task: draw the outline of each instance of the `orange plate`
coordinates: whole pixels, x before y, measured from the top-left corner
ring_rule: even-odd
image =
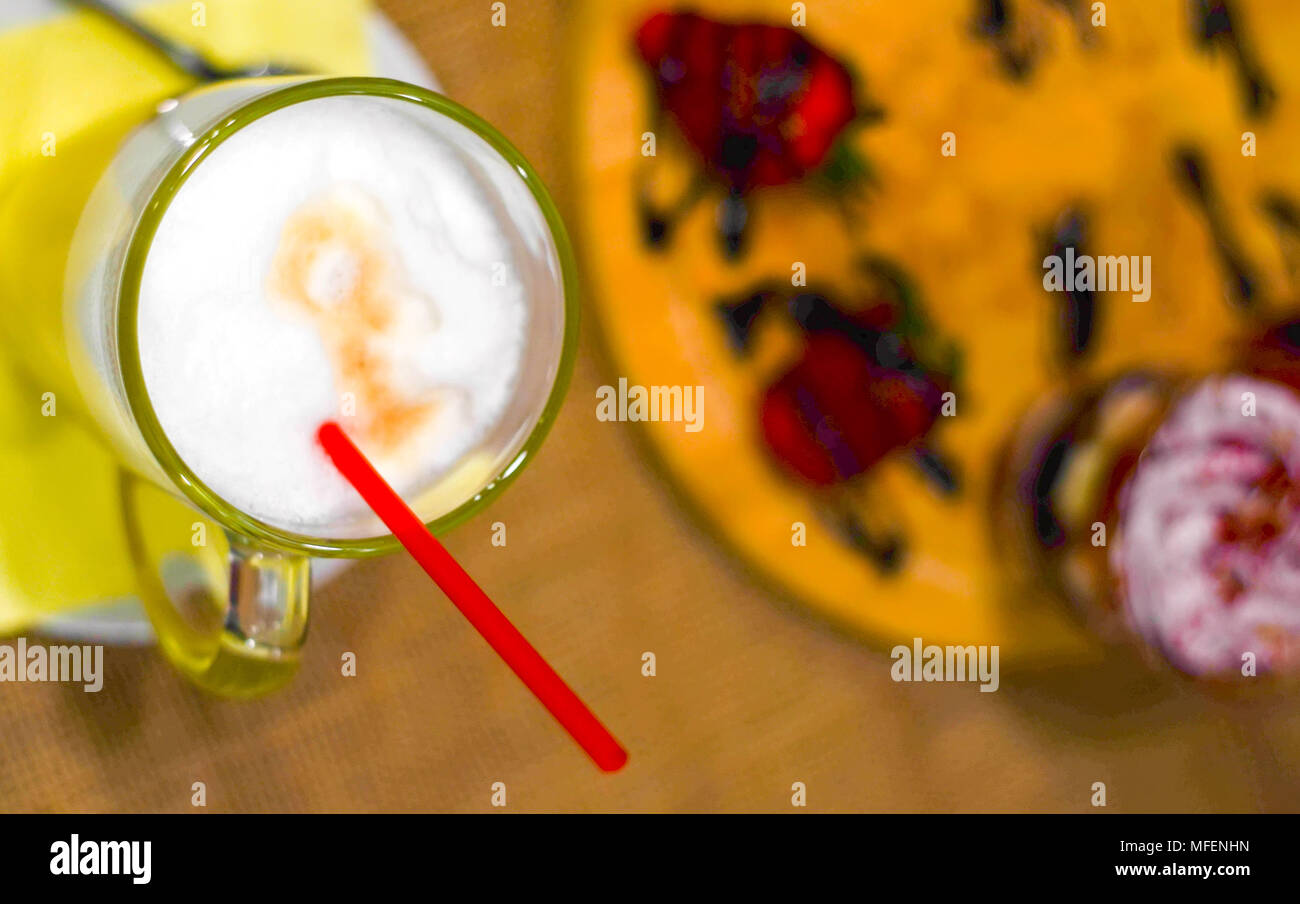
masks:
[[[1192,141],[1203,151],[1240,241],[1273,298],[1288,296],[1291,278],[1283,245],[1259,211],[1260,193],[1270,187],[1299,200],[1300,60],[1290,50],[1300,38],[1300,5],[1280,0],[1244,4],[1245,23],[1281,97],[1272,116],[1254,123],[1243,115],[1229,57],[1193,48],[1183,0],[1114,0],[1104,27],[1072,23],[1055,3],[1025,4],[1024,32],[1043,52],[1030,82],[1006,80],[987,44],[970,35],[971,4],[940,0],[876,3],[824,0],[806,6],[809,38],[856,67],[859,92],[885,108],[886,120],[854,134],[876,177],[851,236],[840,210],[796,186],[751,195],[748,253],[735,265],[721,258],[714,230],[715,193],[684,219],[665,252],[649,252],[642,243],[633,200],[644,132],[651,128],[649,77],[631,53],[631,33],[654,5],[603,1],[585,3],[574,24],[576,227],[595,314],[612,364],[610,383],[703,386],[703,430],[688,434],[680,423],[643,424],[653,451],[694,508],[760,574],[808,606],[887,647],[921,636],[928,643],[999,643],[1004,662],[1037,663],[1096,660],[1098,649],[1057,606],[1008,592],[988,525],[994,459],[1026,408],[1060,379],[1053,334],[1055,303],[1042,289],[1042,232],[1074,201],[1087,207],[1093,254],[1152,255],[1151,301],[1135,304],[1126,293],[1104,295],[1087,373],[1101,376],[1138,363],[1207,367],[1220,363],[1246,324],[1222,298],[1223,277],[1204,220],[1172,178],[1169,151],[1177,141]],[[789,280],[794,262],[805,263],[810,285],[827,285],[851,298],[853,261],[862,251],[888,256],[910,270],[940,331],[964,346],[966,362],[955,418],[938,426],[941,445],[958,461],[966,483],[960,499],[940,500],[906,461],[888,461],[873,478],[911,538],[911,558],[902,575],[884,579],[819,521],[804,490],[775,469],[758,437],[758,395],[796,348],[794,338],[763,326],[754,355],[741,362],[730,350],[712,305],[765,279]],[[653,163],[656,183],[681,182],[693,161],[666,125]],[[789,23],[789,3],[714,2],[708,11],[719,18]],[[1242,132],[1256,131],[1259,156],[1242,155]],[[807,524],[807,547],[791,545],[793,523]],[[940,156],[941,135],[955,133],[957,155]]]

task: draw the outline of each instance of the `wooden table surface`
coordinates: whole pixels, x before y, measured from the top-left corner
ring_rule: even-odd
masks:
[[[447,544],[632,751],[629,766],[618,776],[600,776],[411,562],[399,556],[359,564],[318,597],[303,672],[289,689],[266,701],[242,704],[210,699],[187,688],[151,649],[113,651],[99,695],[52,685],[9,685],[0,696],[0,811],[191,811],[192,783],[206,783],[208,811],[489,811],[492,782],[506,782],[509,810],[617,811],[789,810],[792,782],[806,783],[809,810],[1088,811],[1093,782],[1105,781],[1110,810],[1300,810],[1293,752],[1300,749],[1300,715],[1259,704],[1229,705],[1156,680],[1120,695],[1104,676],[1070,672],[1004,676],[1000,692],[980,695],[972,685],[894,684],[886,655],[839,633],[762,588],[689,520],[641,457],[629,426],[595,421],[594,388],[615,378],[586,330],[569,401],[538,460],[497,504],[448,538]],[[489,4],[385,0],[380,5],[416,43],[452,95],[499,126],[532,159],[565,210],[573,205],[563,146],[566,6],[549,0],[514,0],[506,29],[490,27]],[[357,677],[338,674],[344,651],[357,653]],[[494,520],[507,524],[507,547],[489,544]],[[655,678],[640,673],[646,650],[658,657]]]

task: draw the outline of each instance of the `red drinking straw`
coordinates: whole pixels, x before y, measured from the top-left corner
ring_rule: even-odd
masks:
[[[626,751],[459,564],[382,477],[336,423],[327,421],[318,428],[317,438],[337,468],[392,533],[474,627],[604,772],[618,771],[628,760]]]

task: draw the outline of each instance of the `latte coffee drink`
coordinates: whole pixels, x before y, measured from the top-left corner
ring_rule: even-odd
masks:
[[[185,181],[163,214],[144,263],[137,318],[139,354],[148,395],[162,429],[183,461],[211,490],[242,511],[275,526],[313,535],[336,536],[363,505],[316,445],[316,428],[325,420],[337,420],[400,493],[414,494],[454,468],[502,418],[520,375],[529,307],[519,273],[520,245],[486,175],[466,151],[440,131],[462,127],[364,96],[336,96],[300,102],[254,121],[217,146]]]

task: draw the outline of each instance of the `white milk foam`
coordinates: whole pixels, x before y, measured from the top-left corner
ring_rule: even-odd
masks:
[[[432,484],[484,438],[505,410],[521,367],[527,309],[521,285],[494,285],[493,273],[513,271],[514,250],[491,191],[458,147],[435,131],[428,110],[363,97],[328,97],[297,103],[248,124],[220,145],[196,168],[167,208],[148,254],[140,293],[138,333],[144,379],[161,425],[180,456],[202,481],[230,504],[270,524],[322,537],[345,536],[366,510],[353,489],[337,474],[315,440],[316,429],[323,420],[338,419],[389,481],[407,498]]]

